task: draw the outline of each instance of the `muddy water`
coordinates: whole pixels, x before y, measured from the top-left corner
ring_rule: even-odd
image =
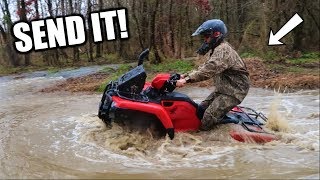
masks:
[[[167,138],[155,139],[148,133],[142,135],[134,132],[128,132],[116,125],[109,129],[96,117],[100,94],[70,94],[65,92],[59,93],[39,93],[38,90],[56,82],[66,80],[62,75],[50,76],[46,75],[36,76],[32,75],[19,78],[7,77],[0,77],[0,178],[136,178],[189,178],[314,178],[319,180],[319,91],[302,91],[295,93],[286,93],[276,94],[272,91],[252,88],[242,105],[252,107],[269,115],[279,127],[286,127],[277,132],[281,140],[263,145],[238,143],[231,139],[227,132],[229,126],[222,126],[210,132],[186,133],[177,134],[173,142]],[[198,102],[202,99],[211,91],[208,89],[187,87],[179,90],[188,94]]]

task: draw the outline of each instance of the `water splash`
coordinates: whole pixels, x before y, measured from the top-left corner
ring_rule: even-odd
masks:
[[[275,97],[269,108],[268,120],[266,124],[266,127],[274,131],[279,132],[288,132],[289,130],[289,126],[285,115],[279,111],[279,107],[281,103],[281,94],[277,93],[276,93]]]
[[[168,136],[160,138],[154,137],[149,129],[145,132],[131,131],[117,124],[113,123],[112,127],[106,127],[102,121],[96,117],[89,115],[83,115],[76,119],[78,125],[75,129],[76,133],[79,137],[78,143],[83,144],[89,144],[119,155],[124,155],[129,158],[133,158],[131,163],[128,165],[126,160],[126,166],[142,166],[142,164],[153,164],[153,167],[176,167],[180,166],[187,167],[196,167],[200,166],[211,167],[210,163],[204,163],[207,161],[212,160],[232,152],[232,149],[237,149],[240,143],[232,139],[229,135],[230,126],[224,125],[218,127],[212,131],[200,132],[194,132],[176,133],[175,138],[171,141]],[[196,162],[194,164],[190,162]]]
[[[292,145],[300,150],[307,151],[319,151],[319,130],[310,130],[308,126],[318,124],[312,121],[314,120],[318,121],[319,112],[313,112],[307,116],[303,114],[305,110],[303,105],[299,104],[302,102],[297,100],[287,99],[296,94],[287,94],[286,99],[282,101],[282,96],[279,92],[275,92],[274,98],[269,107],[268,122],[266,123],[266,127],[274,131],[279,138],[279,141],[274,141],[267,144],[270,145],[277,145],[281,144]],[[286,119],[290,119],[290,123]],[[285,112],[283,110],[284,108]]]

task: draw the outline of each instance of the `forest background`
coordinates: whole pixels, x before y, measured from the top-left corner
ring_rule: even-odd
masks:
[[[226,24],[229,30],[227,39],[243,57],[259,56],[268,61],[279,61],[290,58],[308,58],[319,59],[320,4],[320,0],[192,0],[72,0],[1,0],[0,5],[0,71],[6,71],[16,67],[15,72],[30,67],[60,67],[123,62],[135,61],[138,53],[146,48],[151,48],[151,63],[156,64],[164,62],[168,59],[180,59],[197,56],[195,52],[202,42],[200,38],[191,37],[192,32],[196,30],[199,25],[206,20],[216,18],[222,19]],[[64,16],[70,14],[82,14],[87,22],[91,12],[105,9],[126,7],[128,11],[128,21],[130,37],[128,40],[105,41],[101,43],[93,43],[92,38],[88,38],[87,42],[81,46],[35,52],[31,52],[27,54],[20,54],[13,47],[13,37],[10,30],[14,22],[19,20],[28,21],[48,17]],[[296,12],[303,18],[304,22],[297,27],[281,40],[287,45],[279,46],[267,46],[271,28],[276,33]],[[91,33],[89,28],[86,33]]]

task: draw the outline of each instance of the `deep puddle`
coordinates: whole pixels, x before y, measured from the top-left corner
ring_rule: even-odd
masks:
[[[237,143],[229,137],[227,132],[228,126],[224,126],[214,131],[193,133],[179,133],[172,142],[169,138],[157,140],[147,134],[141,136],[137,133],[124,131],[121,127],[114,125],[110,130],[96,117],[100,94],[90,95],[86,94],[54,93],[38,93],[40,89],[65,79],[61,76],[40,77],[4,78],[0,79],[0,157],[1,161],[0,172],[0,178],[128,178],[132,179],[151,178],[291,178],[319,178],[319,91],[302,91],[288,94],[283,93],[279,96],[272,91],[252,88],[242,105],[251,107],[268,115],[276,113],[275,117],[284,118],[288,126],[286,132],[278,132],[282,140],[262,145]],[[188,87],[181,90],[198,102],[210,93],[209,89]],[[272,104],[278,100],[278,108],[272,109]]]

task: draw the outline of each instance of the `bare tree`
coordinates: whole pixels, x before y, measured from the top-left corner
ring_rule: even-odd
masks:
[[[13,46],[13,39],[11,38],[11,34],[9,30],[11,29],[13,23],[12,22],[11,15],[8,2],[7,0],[3,0],[3,3],[5,4],[1,5],[1,7],[2,13],[4,17],[4,25],[6,26],[1,26],[0,24],[0,30],[2,37],[4,41],[4,47],[6,54],[8,63],[16,67],[20,65],[20,60],[18,55],[14,49]]]

